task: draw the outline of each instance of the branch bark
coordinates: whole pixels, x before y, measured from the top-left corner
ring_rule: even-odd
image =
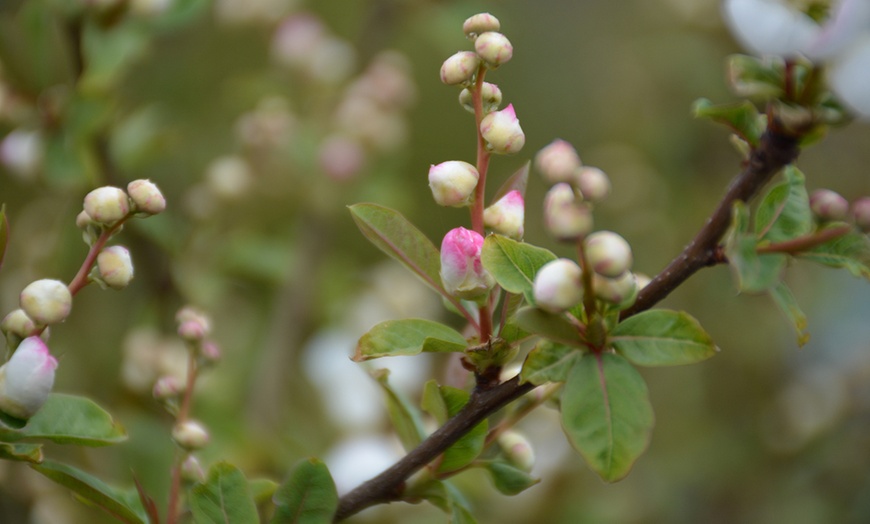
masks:
[[[733,180],[725,195],[699,232],[677,257],[642,290],[633,306],[622,313],[622,319],[651,308],[666,297],[683,282],[700,269],[717,263],[716,250],[730,223],[732,205],[737,200],[750,201],[778,171],[796,159],[800,151],[798,145],[799,137],[777,131],[777,126],[771,125],[750,157],[741,173]],[[341,497],[334,521],[339,522],[370,506],[400,500],[405,482],[411,475],[436,458],[481,421],[534,388],[531,383],[520,383],[518,376],[486,390],[476,390],[463,410],[448,421],[421,444],[390,468]]]

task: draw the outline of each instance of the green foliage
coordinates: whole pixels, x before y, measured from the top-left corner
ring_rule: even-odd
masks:
[[[780,283],[770,288],[768,292],[776,305],[782,311],[797,334],[797,341],[799,346],[802,346],[808,342],[810,338],[810,334],[806,331],[808,323],[806,316],[797,303],[789,288],[784,283]]]
[[[852,275],[870,280],[870,239],[867,235],[857,231],[853,231],[844,235],[824,243],[800,254],[799,258],[835,268],[843,268],[849,271]],[[836,223],[827,227],[839,227]]]
[[[488,422],[484,420],[446,450],[438,462],[436,471],[441,474],[457,471],[467,466],[480,455],[483,449],[488,428]],[[468,392],[448,386],[440,386],[431,381],[424,388],[424,408],[442,423],[446,420],[445,415],[449,418],[458,414],[468,401],[470,397]]]
[[[483,466],[490,474],[494,485],[498,491],[505,495],[516,495],[540,482],[540,480],[533,477],[528,473],[504,461],[486,461]]]
[[[521,379],[525,382],[530,382],[536,385],[542,385],[549,382],[564,382],[577,359],[584,354],[576,348],[553,342],[549,340],[541,340],[529,353],[524,361],[521,373]]]
[[[437,322],[423,319],[404,319],[380,322],[360,338],[353,359],[358,362],[386,356],[415,355],[424,352],[459,352],[465,350],[468,345],[464,337],[452,328]]]
[[[752,293],[758,293],[766,291],[779,282],[781,273],[787,261],[787,256],[782,254],[761,254],[757,253],[758,241],[756,234],[750,231],[750,224],[749,211],[743,202],[738,201],[734,203],[732,214],[732,225],[725,244],[725,252],[736,279],[738,289],[743,292]]]
[[[104,410],[88,398],[64,394],[55,393],[50,395],[43,407],[31,418],[23,428],[16,429],[0,424],[0,441],[15,441],[23,439],[34,439],[45,440],[61,444],[71,444],[87,446],[104,446],[121,442],[127,439],[124,429]]]
[[[557,258],[548,250],[516,241],[500,235],[493,235],[486,237],[481,253],[481,258],[483,265],[505,291],[516,294],[523,294],[529,302],[533,302],[532,289],[535,276],[540,267]]]
[[[281,485],[274,497],[276,509],[270,524],[327,524],[332,522],[338,503],[338,497],[333,480],[325,464],[314,458],[301,461],[295,466],[288,477]]]
[[[497,201],[511,191],[517,190],[525,197],[530,168],[530,162],[526,161],[516,172],[506,179],[504,183],[499,188],[492,200],[492,204]]]
[[[29,444],[0,442],[0,459],[29,462],[37,464],[43,461],[42,444]]]
[[[526,331],[547,338],[556,342],[574,347],[585,347],[585,341],[581,336],[577,327],[568,320],[565,315],[556,315],[531,307],[524,307],[517,312],[516,321],[519,326]]]
[[[259,522],[257,511],[245,476],[237,467],[225,462],[220,462],[210,467],[206,480],[193,486],[189,492],[189,503],[194,522],[198,524],[250,524]]]
[[[728,104],[716,105],[707,99],[703,98],[697,100],[693,105],[693,114],[699,118],[706,118],[725,125],[745,141],[753,148],[759,146],[760,138],[764,131],[766,126],[763,115],[759,115],[758,111],[752,103],[747,101],[737,104]]]
[[[815,226],[805,185],[805,177],[798,169],[789,165],[784,171],[784,181],[772,187],[761,201],[756,212],[755,221],[755,230],[759,240],[774,243],[792,239],[812,232]]]
[[[388,380],[389,370],[379,370],[372,374],[384,391],[386,399],[386,407],[394,429],[405,450],[409,451],[421,443],[425,437],[425,433],[420,413],[403,394],[390,386]]]
[[[628,318],[620,323],[610,334],[609,341],[617,352],[636,365],[649,366],[665,366],[689,364],[703,361],[715,355],[717,349],[710,336],[705,332],[696,319],[684,312],[665,310],[649,310]]]

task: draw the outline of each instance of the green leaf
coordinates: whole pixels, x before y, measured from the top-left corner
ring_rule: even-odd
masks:
[[[421,402],[421,408],[432,416],[439,425],[443,425],[450,416],[448,410],[446,402],[441,394],[440,387],[436,380],[432,379],[424,384],[423,392]]]
[[[420,413],[407,399],[402,393],[392,388],[388,383],[389,370],[383,369],[373,372],[373,376],[385,392],[387,409],[394,428],[405,450],[409,451],[417,447],[425,437],[425,433]]]
[[[327,524],[331,523],[338,505],[338,497],[334,483],[326,465],[317,459],[312,458],[298,463],[291,472],[289,476],[280,486],[274,497],[276,509],[270,524]]]
[[[108,485],[101,480],[91,475],[71,466],[51,461],[45,461],[38,465],[30,465],[30,467],[55,482],[70,489],[79,497],[85,501],[101,508],[120,521],[129,524],[145,524],[147,521],[144,510],[136,497],[123,490],[119,490]]]
[[[725,243],[725,252],[737,282],[737,287],[741,292],[756,293],[764,292],[780,282],[780,275],[788,260],[787,256],[783,254],[761,254],[757,252],[758,242],[756,234],[749,231],[749,211],[743,202],[735,201],[732,212],[732,224]]]
[[[808,323],[806,316],[797,303],[789,288],[783,282],[769,290],[769,294],[779,308],[785,315],[794,329],[797,335],[797,340],[799,347],[804,345],[810,340],[810,334],[806,331]]]
[[[12,443],[0,442],[0,459],[8,460],[29,462],[37,464],[43,461],[42,444],[32,444]]]
[[[194,522],[198,524],[253,524],[259,522],[257,510],[248,487],[248,483],[242,472],[234,466],[226,462],[219,462],[212,466],[205,481],[194,485],[189,491],[189,503]]]
[[[0,268],[2,268],[3,262],[8,244],[9,228],[8,222],[5,211],[5,204],[0,205]]]
[[[835,268],[846,268],[853,276],[870,279],[870,239],[866,234],[854,231],[815,247],[811,250],[800,254],[800,258]],[[838,227],[843,224],[833,224],[829,227]]]
[[[453,472],[466,466],[479,456],[483,449],[488,428],[488,420],[483,420],[444,452],[437,468],[438,474]],[[468,392],[448,386],[438,386],[438,390],[446,407],[448,417],[452,417],[458,414],[468,401],[470,397]]]
[[[464,337],[457,331],[443,324],[425,319],[401,319],[381,322],[360,338],[353,359],[358,362],[386,356],[415,355],[424,352],[460,352],[465,350],[468,344]]]
[[[782,60],[763,59],[749,55],[735,54],[727,58],[728,77],[736,92],[745,94],[754,98],[762,98],[766,99],[779,96],[783,93],[784,77],[784,69]]]
[[[363,203],[349,206],[353,219],[365,237],[383,252],[400,262],[434,290],[446,297],[451,298],[443,288],[440,276],[440,252],[429,239],[397,211],[376,204]]]
[[[521,370],[521,381],[530,382],[536,385],[542,385],[549,382],[564,382],[573,366],[576,359],[580,358],[583,353],[575,348],[545,340],[538,343],[527,356]]]
[[[494,485],[499,492],[506,495],[515,495],[540,482],[540,480],[533,477],[528,473],[504,461],[487,461],[484,466],[490,474]]]
[[[35,439],[46,440],[61,444],[73,444],[87,446],[102,446],[114,444],[124,441],[127,437],[123,427],[112,419],[111,415],[88,398],[56,393],[50,395],[43,407],[30,419],[24,427],[19,429],[0,423],[0,441],[15,441],[23,439]]]
[[[547,338],[556,342],[574,347],[585,347],[585,343],[576,327],[563,315],[556,315],[548,313],[533,307],[525,307],[518,311],[516,317],[517,325],[529,332]]]
[[[258,506],[271,501],[280,484],[268,478],[259,478],[248,481],[249,489],[255,502]]]
[[[495,203],[508,193],[515,190],[519,191],[522,196],[525,197],[529,174],[530,168],[530,161],[526,161],[521,167],[502,184],[491,201],[491,203]]]
[[[762,200],[756,212],[755,221],[755,230],[759,238],[774,243],[792,239],[812,232],[815,226],[805,185],[805,177],[798,169],[792,166],[787,166],[784,171],[785,180],[771,188]]]
[[[562,424],[570,442],[582,455],[590,467],[606,481],[613,482],[621,479],[628,474],[633,464],[646,449],[650,439],[654,418],[645,381],[630,363],[618,355],[606,353],[598,355],[587,355],[576,362],[569,375],[561,397]]]
[[[706,118],[725,125],[754,148],[760,144],[760,138],[764,131],[765,127],[764,119],[760,117],[758,110],[749,100],[739,104],[732,104],[714,105],[710,100],[703,98],[697,100],[693,105],[693,113],[695,117]]]
[[[621,322],[612,332],[609,340],[615,350],[636,365],[649,366],[666,366],[688,364],[704,361],[716,354],[717,348],[709,335],[705,332],[696,319],[684,312],[657,309],[644,311]]]
[[[475,524],[476,521],[467,506],[467,502],[460,491],[449,482],[432,479],[420,485],[412,485],[405,495],[407,500],[416,501],[422,498],[451,516],[449,523],[460,524]]]
[[[528,244],[522,243],[500,235],[493,234],[486,237],[481,254],[481,260],[485,269],[493,276],[498,284],[507,292],[526,295],[527,300],[532,301],[532,288],[535,276],[540,267],[557,258],[551,251]]]

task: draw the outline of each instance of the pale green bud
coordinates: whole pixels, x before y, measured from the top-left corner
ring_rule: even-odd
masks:
[[[593,167],[581,167],[576,175],[576,184],[584,199],[593,202],[599,202],[604,199],[609,195],[611,188],[610,178],[600,169]]]
[[[19,305],[30,318],[41,325],[48,325],[62,322],[70,313],[72,300],[72,296],[67,286],[58,280],[42,279],[33,282],[24,288],[19,297]]]
[[[637,296],[638,290],[638,284],[634,274],[628,271],[614,278],[605,277],[597,273],[593,273],[593,281],[592,283],[595,295],[599,299],[605,302],[616,305],[621,308],[627,307],[633,303]]]
[[[502,93],[497,85],[487,82],[483,82],[481,86],[481,98],[483,113],[487,114],[497,110],[502,102]],[[463,108],[472,114],[474,113],[473,98],[470,88],[465,88],[460,92],[459,101]]]
[[[118,188],[110,186],[105,186],[93,190],[87,194],[84,200],[84,210],[94,221],[106,225],[110,225],[125,217],[129,212],[129,206],[128,195],[122,190]]]
[[[139,179],[129,183],[127,187],[127,192],[130,198],[136,207],[136,211],[152,215],[158,214],[165,210],[166,206],[166,200],[159,188],[149,180],[145,179]]]
[[[478,55],[491,69],[509,61],[512,57],[513,50],[512,45],[508,39],[502,34],[498,32],[491,31],[480,34],[475,41],[475,50]]]
[[[592,212],[589,206],[578,198],[572,186],[566,183],[560,183],[553,186],[546,195],[544,203],[544,221],[548,232],[558,239],[564,241],[574,241],[584,237],[592,230],[593,226]]]
[[[480,64],[480,58],[476,53],[468,51],[460,51],[445,60],[441,67],[440,74],[441,81],[445,84],[450,85],[467,84],[472,81],[476,74]]]
[[[560,139],[556,139],[539,151],[535,157],[535,166],[545,180],[548,184],[567,183],[573,183],[577,172],[581,167],[581,162],[576,150],[571,144],[564,140]]]
[[[126,247],[120,246],[110,246],[102,250],[97,257],[97,266],[101,279],[105,284],[114,289],[123,289],[132,281],[134,274],[134,268],[129,251]]]
[[[616,278],[629,270],[633,262],[633,258],[630,246],[624,238],[614,232],[606,231],[599,231],[589,235],[585,241],[585,252],[587,261],[595,272],[605,277]]]
[[[500,23],[498,19],[489,13],[479,13],[468,18],[463,25],[463,30],[466,36],[470,38],[474,38],[483,33],[491,31],[498,31],[500,28]]]
[[[180,447],[188,451],[194,451],[202,448],[208,443],[210,438],[208,433],[204,426],[196,421],[189,420],[176,424],[172,431],[172,438]]]
[[[582,271],[577,263],[568,259],[562,258],[549,262],[541,267],[535,277],[533,285],[533,293],[536,306],[552,313],[561,313],[579,304],[583,297],[582,276]]]
[[[25,338],[34,335],[39,328],[33,320],[26,314],[24,310],[19,308],[12,311],[6,315],[0,323],[0,327],[3,333],[15,335],[20,338]]]

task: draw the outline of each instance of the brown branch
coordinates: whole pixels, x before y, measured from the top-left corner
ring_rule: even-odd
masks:
[[[779,170],[793,161],[799,154],[798,137],[777,132],[775,125],[773,131],[769,130],[762,136],[760,144],[752,153],[744,169],[733,181],[719,205],[693,240],[639,295],[636,304],[622,313],[623,318],[651,308],[701,268],[716,264],[721,255],[719,244],[730,223],[731,210],[734,200],[749,201]],[[531,383],[520,383],[518,376],[486,391],[475,391],[467,405],[421,444],[387,470],[341,497],[334,521],[341,521],[370,506],[401,500],[405,481],[414,473],[432,461],[484,419],[534,388]]]

